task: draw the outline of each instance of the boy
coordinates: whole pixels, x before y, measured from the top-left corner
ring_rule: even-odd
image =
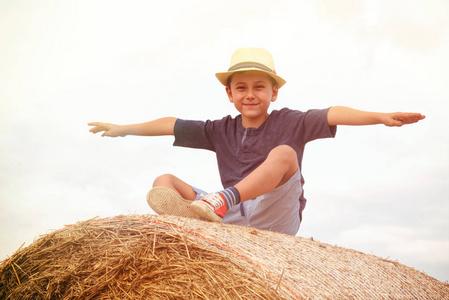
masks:
[[[301,165],[304,148],[307,142],[320,138],[335,137],[337,125],[360,125],[383,124],[387,126],[400,126],[417,122],[426,117],[418,113],[382,113],[366,112],[338,106],[325,109],[303,112],[285,108],[268,113],[270,103],[276,101],[279,89],[287,82],[275,73],[273,58],[267,50],[259,48],[240,48],[234,52],[228,71],[215,74],[217,78],[226,88],[227,96],[240,114],[234,118],[227,116],[220,120],[210,121],[193,121],[174,118],[164,118],[140,124],[122,125],[94,122],[89,124],[93,133],[104,131],[102,135],[111,137],[131,135],[153,136],[162,135],[175,135],[174,145],[209,150],[216,152],[220,175],[224,190],[214,193],[205,193],[172,175],[167,174],[157,177],[147,196],[147,201],[155,212],[207,219],[213,221],[243,225],[295,235],[299,228],[306,201],[303,194],[303,178],[301,172]]]

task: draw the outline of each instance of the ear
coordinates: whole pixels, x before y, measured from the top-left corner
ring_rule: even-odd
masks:
[[[230,102],[233,103],[234,103],[231,89],[227,86],[226,87],[226,92],[228,96]]]
[[[273,86],[272,91],[272,95],[271,102],[275,102],[277,98],[278,94],[278,86]]]

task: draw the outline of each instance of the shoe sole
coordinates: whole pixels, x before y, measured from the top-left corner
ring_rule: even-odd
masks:
[[[171,215],[192,218],[199,219],[198,215],[197,215],[191,210],[190,206],[193,201],[187,200],[183,198],[177,193],[169,188],[163,187],[153,187],[147,194],[147,202],[150,207],[155,212],[160,215]]]
[[[195,201],[193,202],[192,202],[190,207],[193,212],[201,218],[211,221],[222,223],[223,219],[214,212],[208,205],[201,201]]]

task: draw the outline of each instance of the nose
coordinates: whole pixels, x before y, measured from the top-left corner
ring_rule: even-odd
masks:
[[[246,98],[249,100],[251,100],[255,98],[253,91],[250,89],[249,88],[246,96]]]

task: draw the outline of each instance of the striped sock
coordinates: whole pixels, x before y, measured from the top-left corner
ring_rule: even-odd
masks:
[[[224,196],[226,203],[228,209],[232,208],[231,207],[236,205],[240,203],[240,194],[238,190],[233,186],[231,187],[230,187],[218,192],[219,193],[220,193]]]

